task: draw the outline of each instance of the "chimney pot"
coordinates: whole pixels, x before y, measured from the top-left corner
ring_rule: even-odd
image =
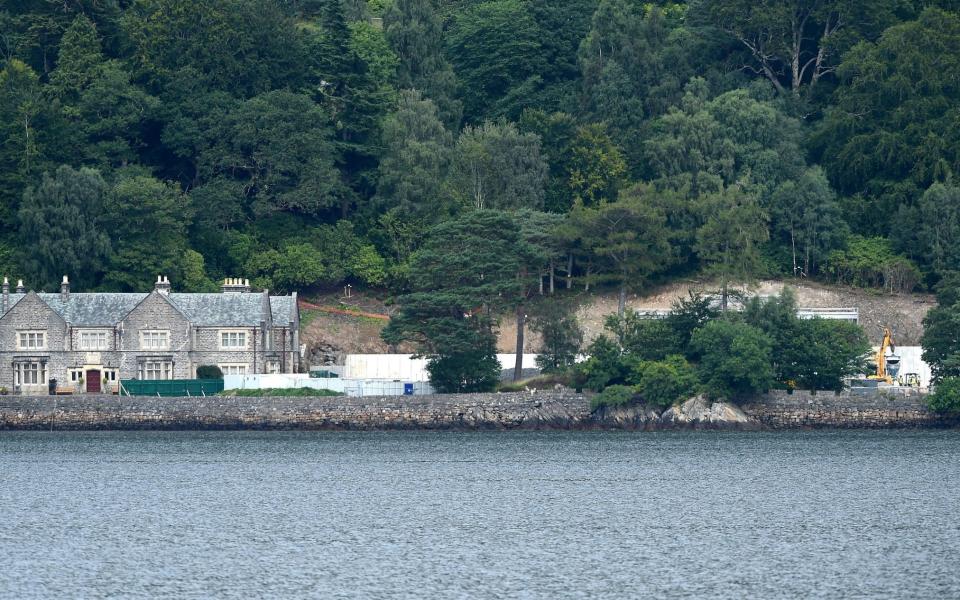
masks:
[[[25,287],[22,279],[19,279],[17,283],[16,292],[19,293],[25,293]]]

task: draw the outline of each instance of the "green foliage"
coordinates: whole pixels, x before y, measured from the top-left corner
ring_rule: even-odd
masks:
[[[665,408],[689,398],[698,386],[698,379],[694,368],[682,356],[672,355],[661,361],[645,361],[634,367],[635,391],[645,403],[656,407]]]
[[[960,147],[953,133],[960,121],[960,106],[956,101],[960,76],[960,15],[929,7],[917,19],[888,28],[877,41],[860,43],[844,56],[838,71],[839,85],[815,139],[831,182],[845,195],[862,194],[862,208],[852,215],[851,223],[859,233],[887,236],[897,220],[893,218],[900,206],[910,206],[920,194],[935,182],[941,182],[960,172]]]
[[[20,239],[25,256],[23,262],[25,275],[38,288],[54,289],[64,274],[73,276],[75,285],[82,289],[93,285],[104,268],[111,251],[110,240],[102,220],[109,188],[98,171],[86,168],[75,170],[67,166],[60,166],[53,174],[45,173],[39,186],[27,188],[19,213]]]
[[[394,218],[423,228],[447,217],[453,212],[452,199],[447,189],[447,179],[450,167],[450,156],[453,144],[452,137],[439,118],[436,107],[432,101],[423,99],[417,91],[405,91],[400,94],[398,109],[384,120],[382,135],[384,150],[378,169],[378,191],[375,200],[378,209]],[[396,249],[397,259],[406,260],[413,248]]]
[[[591,410],[595,411],[601,407],[612,408],[629,405],[637,394],[632,387],[623,385],[613,385],[606,388],[591,399]]]
[[[186,232],[192,217],[192,207],[189,199],[175,184],[160,181],[148,176],[134,173],[120,179],[113,187],[105,204],[105,229],[110,231],[113,248],[108,270],[103,279],[103,286],[111,290],[137,291],[145,289],[157,274],[168,274],[174,281],[181,280],[187,248]]]
[[[539,39],[539,29],[525,3],[520,0],[488,0],[467,8],[458,14],[451,24],[447,39],[449,55],[454,69],[465,85],[472,93],[463,97],[466,118],[471,122],[479,122],[492,116],[518,117],[524,108],[523,99],[528,95],[532,78],[537,77],[544,70],[543,55]]]
[[[921,340],[924,361],[929,364],[935,381],[939,381],[947,378],[960,377],[960,275],[951,272],[939,285],[937,292],[938,306],[929,311],[923,320],[924,330]]]
[[[523,208],[539,210],[543,207],[545,182],[547,174],[547,166],[540,154],[540,140],[536,135],[520,133],[512,123],[502,122],[485,122],[479,126],[467,126],[461,133],[455,148],[452,180],[452,186],[461,205],[481,209],[513,210]]]
[[[677,350],[682,351],[688,348],[694,331],[705,325],[709,321],[718,317],[720,313],[714,306],[714,297],[690,291],[687,297],[676,300],[673,304],[670,312],[665,321],[673,333]]]
[[[960,415],[960,378],[954,377],[948,377],[939,381],[927,400],[929,408],[936,413],[951,416],[955,416]]]
[[[824,270],[839,283],[864,287],[878,287],[892,293],[911,292],[921,279],[920,271],[912,261],[894,252],[892,244],[889,240],[880,237],[868,238],[855,235],[850,237],[846,249],[833,251],[827,257]]]
[[[575,362],[583,341],[583,332],[578,322],[572,304],[552,299],[539,302],[535,307],[530,329],[540,334],[541,340],[540,351],[536,359],[537,366],[543,373],[552,374],[566,372]]]
[[[496,357],[495,322],[491,316],[509,304],[518,294],[521,282],[516,278],[522,263],[516,251],[521,243],[520,228],[510,215],[493,210],[471,211],[459,219],[440,224],[432,229],[425,244],[413,256],[410,275],[412,292],[399,298],[400,312],[382,332],[383,339],[392,345],[406,340],[417,345],[420,353],[430,358],[428,368],[433,386],[443,392],[493,390],[499,378],[500,367]]]
[[[223,374],[220,368],[216,365],[199,365],[196,370],[196,377],[199,379],[223,379]]]
[[[26,250],[6,255],[7,268],[40,287],[66,272],[83,288],[140,289],[162,269],[180,290],[207,290],[222,276],[245,276],[278,291],[355,282],[386,287],[392,296],[419,290],[414,260],[430,229],[474,209],[521,211],[514,289],[495,304],[518,312],[539,284],[563,273],[567,286],[620,284],[623,294],[653,280],[713,273],[725,283],[770,273],[821,278],[900,291],[937,282],[960,267],[956,197],[960,16],[956,2],[732,0],[640,3],[623,0],[370,0],[158,0],[42,2],[16,0],[0,10],[0,247]],[[75,235],[23,199],[61,166],[97,169],[108,189],[101,209],[75,220],[91,226]],[[23,243],[25,236],[63,241],[65,261]],[[99,230],[111,232],[111,249],[82,252]],[[540,210],[567,217],[559,224],[541,216]],[[34,224],[21,232],[21,214]]]
[[[768,390],[773,383],[775,375],[772,366],[772,341],[759,329],[750,325],[717,318],[693,333],[690,346],[699,360],[699,371],[707,392],[713,397],[733,399]]]
[[[775,380],[786,387],[814,390],[842,390],[844,378],[864,373],[866,367],[864,359],[871,351],[866,335],[859,325],[847,322],[818,319],[802,320],[797,317],[796,296],[786,287],[780,296],[767,299],[753,298],[747,303],[743,316],[744,320],[764,332],[772,342],[772,366]]]
[[[608,315],[604,328],[613,334],[624,353],[643,361],[656,361],[665,359],[669,355],[683,351],[677,333],[668,321],[659,319],[652,319],[634,311],[625,311],[624,316]]]

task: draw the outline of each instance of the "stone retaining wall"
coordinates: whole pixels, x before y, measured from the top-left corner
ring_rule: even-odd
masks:
[[[926,408],[926,393],[913,389],[891,389],[887,390],[848,390],[840,394],[821,392],[814,394],[807,392],[772,392],[740,406],[743,412],[768,428],[829,427],[858,428],[938,426],[950,424]]]
[[[234,397],[176,398],[97,396],[33,397],[0,397],[0,429],[357,429],[505,429],[509,428],[542,429],[558,428],[569,429],[590,426],[589,399],[582,395],[571,393],[531,394],[530,393],[416,396],[356,397],[290,397],[262,398]]]
[[[898,392],[883,391],[809,394],[805,392],[768,394],[737,407],[696,398],[661,413],[641,407],[629,407],[591,413],[588,395],[560,392],[369,397],[294,397],[258,398],[233,397],[179,398],[97,396],[34,397],[0,396],[0,429],[454,429],[665,429],[716,428],[739,429],[923,427],[953,425],[926,410],[924,394],[909,390]]]

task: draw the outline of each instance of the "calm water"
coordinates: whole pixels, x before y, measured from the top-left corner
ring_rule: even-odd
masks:
[[[960,598],[960,431],[943,432],[687,433],[158,433],[0,433],[0,598],[112,598],[116,597],[545,598],[711,597],[728,598]]]

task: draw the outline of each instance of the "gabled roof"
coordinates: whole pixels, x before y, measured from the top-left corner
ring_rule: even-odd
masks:
[[[272,296],[269,303],[271,315],[265,314],[266,306],[261,293],[171,293],[165,296],[193,325],[203,327],[253,327],[272,320],[283,326],[295,319],[296,305],[293,296]],[[122,320],[140,303],[148,297],[148,293],[71,293],[65,302],[59,293],[39,293],[38,297],[70,325],[80,327],[111,327]],[[27,294],[10,293],[8,310],[21,301]]]
[[[68,323],[74,326],[83,327],[109,327],[120,321],[136,306],[146,298],[148,294],[140,293],[71,293],[67,302],[63,301],[59,293],[43,293],[37,295]]]
[[[276,326],[288,326],[289,323],[296,321],[296,312],[297,308],[294,296],[272,296],[270,299],[271,309],[273,321]]]
[[[259,326],[261,322],[268,321],[268,316],[263,314],[262,301],[262,295],[257,293],[171,293],[168,297],[174,305],[180,309],[195,326]]]

